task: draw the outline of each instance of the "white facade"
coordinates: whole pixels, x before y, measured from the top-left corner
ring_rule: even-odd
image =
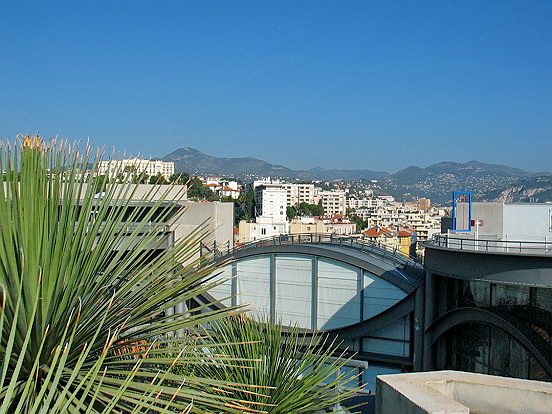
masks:
[[[344,191],[322,191],[318,193],[324,209],[324,213],[326,216],[341,215],[346,215],[346,199]]]
[[[106,161],[100,161],[98,166],[99,174],[113,177],[119,173],[124,172],[125,168],[131,167],[135,167],[138,174],[145,173],[151,176],[155,176],[159,174],[163,175],[167,180],[175,171],[175,166],[174,162],[166,162],[158,160],[148,160],[136,158],[127,159]]]
[[[244,220],[240,221],[239,225],[238,242],[242,243],[246,243],[248,242],[289,233],[289,222],[274,221],[270,218],[266,217],[258,217],[255,222],[249,222]]]
[[[254,191],[255,193],[255,215],[257,219],[261,218],[270,218],[275,223],[282,223],[286,222],[287,191],[279,184],[263,184],[256,187]]]
[[[253,181],[253,187],[256,188],[264,185],[274,187],[278,186],[286,191],[286,205],[289,207],[304,202],[310,204],[315,204],[319,201],[316,200],[316,192],[314,184],[310,183],[287,183],[276,180],[272,180],[269,178]]]
[[[287,193],[287,206],[293,206],[302,203],[314,204],[315,194],[315,189],[314,184],[294,184],[286,183],[281,185],[286,189]]]
[[[484,238],[508,241],[531,241],[538,242],[543,241],[548,242],[552,241],[552,204],[544,203],[504,203],[496,202],[492,203],[476,202],[472,206],[472,219],[477,220],[480,224],[476,229],[473,225],[471,234],[475,237],[476,232],[478,233],[476,238]],[[467,215],[457,214],[457,228],[467,228],[467,221],[469,218]]]
[[[382,198],[374,197],[358,199],[353,197],[347,198],[347,207],[354,209],[362,208],[379,207],[384,205],[388,202]]]

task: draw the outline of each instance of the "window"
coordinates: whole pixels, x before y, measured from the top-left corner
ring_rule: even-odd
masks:
[[[266,235],[266,228],[262,228],[261,231],[261,233],[262,235]]]

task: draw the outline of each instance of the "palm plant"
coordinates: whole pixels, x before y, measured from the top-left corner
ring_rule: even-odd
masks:
[[[314,413],[329,409],[340,412],[339,403],[350,398],[362,388],[358,386],[358,374],[352,374],[347,368],[351,357],[346,357],[346,351],[339,348],[337,343],[329,341],[322,333],[308,336],[295,327],[284,329],[281,323],[273,323],[263,317],[256,321],[243,314],[226,317],[211,324],[208,344],[215,344],[214,348],[206,348],[205,352],[212,363],[194,367],[197,374],[230,383],[255,384],[263,393],[241,395],[251,401],[250,409],[273,414],[296,413]],[[242,366],[224,364],[222,357],[230,357],[244,361]]]
[[[206,235],[202,227],[165,250],[156,249],[167,237],[163,226],[172,223],[182,212],[167,196],[170,186],[157,187],[152,190],[162,194],[149,203],[151,192],[133,203],[137,186],[129,180],[119,184],[101,184],[96,171],[100,155],[89,150],[82,154],[66,142],[43,142],[37,137],[27,137],[14,143],[4,143],[0,152],[0,169],[4,172],[0,193],[0,413],[118,413],[221,412],[246,411],[246,402],[240,403],[235,385],[212,378],[192,374],[190,367],[185,378],[175,373],[175,366],[192,367],[203,362],[190,337],[178,338],[172,332],[188,330],[224,316],[224,311],[208,311],[171,315],[167,311],[210,288],[213,284],[208,277],[214,272],[209,266],[199,266],[196,257],[198,242]],[[91,167],[90,176],[83,171]]]

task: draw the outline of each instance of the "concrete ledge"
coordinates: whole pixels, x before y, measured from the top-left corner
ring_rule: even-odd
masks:
[[[434,371],[417,373],[382,375],[377,377],[376,394],[376,414],[417,413],[454,414],[475,413],[480,414],[503,413],[508,414],[520,413],[537,414],[552,413],[552,383],[518,379],[455,371]]]

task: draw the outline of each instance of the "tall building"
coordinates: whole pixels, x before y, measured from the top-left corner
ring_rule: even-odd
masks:
[[[315,188],[314,184],[303,184],[289,183],[285,183],[281,185],[286,189],[287,193],[287,206],[293,206],[302,203],[314,204],[315,196]]]
[[[129,171],[130,169],[134,169],[137,174],[145,173],[150,176],[155,176],[159,174],[168,179],[172,175],[175,173],[175,166],[174,162],[168,162],[157,160],[148,160],[136,158],[130,158],[132,159],[127,159],[107,161],[101,161],[98,166],[99,172],[100,174],[112,177],[121,172]]]
[[[255,214],[256,218],[262,217],[272,219],[272,222],[281,223],[286,221],[287,191],[279,184],[263,184],[256,187],[254,191],[255,195]]]
[[[318,194],[322,203],[324,210],[324,214],[327,216],[342,215],[346,215],[346,199],[345,192],[340,190],[335,191],[322,191]]]

